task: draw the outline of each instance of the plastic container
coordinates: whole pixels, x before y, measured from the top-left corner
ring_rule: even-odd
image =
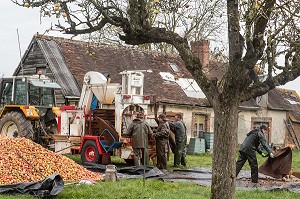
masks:
[[[116,166],[114,165],[108,165],[106,166],[105,175],[105,181],[110,182],[116,182],[118,180],[117,177],[117,173]]]
[[[205,132],[203,133],[206,145],[206,149],[207,151],[211,151],[213,149],[214,137],[214,133],[212,132]]]
[[[190,138],[190,140],[188,148],[187,154],[192,155],[201,153],[205,153],[205,139],[197,138]]]

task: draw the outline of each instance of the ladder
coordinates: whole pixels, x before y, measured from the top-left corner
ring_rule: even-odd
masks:
[[[300,148],[300,144],[297,136],[295,132],[291,121],[289,117],[288,121],[284,120],[285,123],[288,130],[290,136],[293,142],[296,146],[297,150],[298,149]]]

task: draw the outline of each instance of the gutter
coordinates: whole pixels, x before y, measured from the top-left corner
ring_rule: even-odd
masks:
[[[174,106],[189,107],[193,107],[197,108],[195,107],[200,108],[213,108],[210,106],[206,106],[196,105],[182,104],[171,103],[161,102],[157,102],[158,105],[169,105]],[[152,103],[149,105],[153,105],[156,103]]]
[[[258,110],[261,108],[259,107],[245,106],[239,106],[240,109],[249,110]]]

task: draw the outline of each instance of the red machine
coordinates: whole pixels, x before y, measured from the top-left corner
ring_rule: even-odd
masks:
[[[150,102],[149,96],[143,96],[143,71],[127,71],[120,73],[122,76],[122,87],[118,84],[110,84],[108,80],[103,74],[96,72],[88,72],[84,77],[84,83],[79,103],[77,108],[70,106],[62,108],[61,115],[58,122],[60,127],[59,131],[60,133],[55,140],[55,148],[63,153],[70,153],[71,150],[77,150],[81,155],[82,162],[100,163],[105,164],[110,164],[110,157],[115,149],[120,149],[119,154],[127,162],[133,159],[132,148],[130,144],[130,139],[125,139],[121,140],[121,135],[126,129],[131,122],[134,116],[139,113],[147,114],[147,109]],[[98,105],[103,108],[91,111],[91,107],[92,101],[96,96]],[[62,151],[64,147],[69,149]]]

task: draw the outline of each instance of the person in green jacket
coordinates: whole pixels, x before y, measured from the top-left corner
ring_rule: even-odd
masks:
[[[186,166],[186,144],[187,140],[186,127],[183,121],[182,120],[182,115],[180,114],[176,114],[175,117],[175,121],[169,121],[169,124],[171,128],[174,131],[175,135],[175,140],[176,144],[174,154],[174,163],[173,167],[176,168],[178,167],[180,163],[184,166]]]
[[[238,175],[241,169],[247,160],[248,160],[251,170],[251,179],[253,183],[258,183],[258,165],[256,155],[256,151],[264,157],[268,155],[263,154],[259,147],[260,143],[263,146],[268,153],[270,158],[274,158],[274,156],[272,152],[268,146],[264,135],[267,131],[268,127],[264,125],[261,125],[259,129],[257,129],[250,131],[244,141],[240,147],[238,159],[236,163],[236,176]]]
[[[148,157],[147,153],[148,145],[148,139],[152,137],[152,131],[150,125],[146,122],[144,121],[144,117],[142,114],[138,114],[137,116],[132,122],[127,129],[126,134],[126,136],[131,136],[132,140],[132,144],[134,156],[134,165],[136,166],[140,166],[141,164],[141,159],[143,159],[145,164],[148,165]]]

